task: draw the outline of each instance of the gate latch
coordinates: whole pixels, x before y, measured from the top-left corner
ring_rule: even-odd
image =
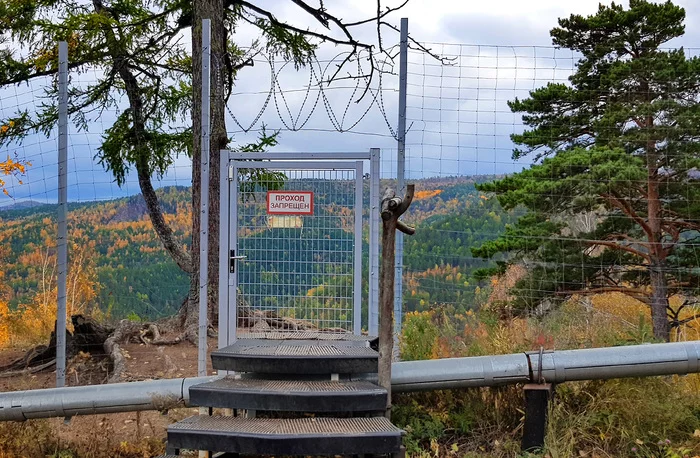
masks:
[[[230,250],[230,252],[229,269],[230,273],[235,273],[235,271],[236,261],[240,260],[245,259],[248,257],[244,255],[242,256],[236,256],[235,254],[235,250]]]

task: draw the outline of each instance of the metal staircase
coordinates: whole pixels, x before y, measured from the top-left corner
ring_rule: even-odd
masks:
[[[200,415],[187,418],[168,427],[167,456],[177,456],[181,450],[204,450],[224,456],[245,455],[403,455],[401,440],[403,432],[383,416],[387,403],[387,392],[375,383],[363,380],[351,380],[353,375],[377,372],[378,362],[377,339],[372,337],[312,332],[275,333],[244,333],[233,345],[215,351],[211,354],[214,369],[232,371],[237,374],[189,388],[191,404],[203,407],[232,409],[233,415]]]

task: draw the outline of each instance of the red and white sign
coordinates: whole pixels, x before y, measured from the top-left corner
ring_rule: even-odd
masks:
[[[267,191],[267,213],[275,215],[313,215],[313,192],[309,191]]]

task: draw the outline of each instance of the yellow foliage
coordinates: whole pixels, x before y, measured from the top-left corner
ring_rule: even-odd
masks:
[[[0,300],[0,348],[6,347],[10,345],[10,321],[11,317],[9,309],[6,303]]]
[[[12,176],[18,179],[19,184],[23,184],[19,177],[24,175],[26,172],[26,167],[31,166],[31,162],[13,159],[9,155],[6,161],[0,163],[0,176]],[[10,128],[14,126],[14,122],[10,121],[8,125],[4,125],[0,127],[0,135],[5,134]],[[0,189],[5,195],[10,196],[9,192],[6,188],[6,182],[0,177]]]
[[[55,253],[39,247],[24,256],[22,261],[34,267],[40,280],[31,302],[22,305],[16,310],[10,310],[5,302],[0,300],[0,348],[11,346],[45,343],[54,328],[57,306],[57,273]],[[66,302],[67,308],[67,317],[76,314],[91,314],[90,307],[97,296],[99,286],[97,282],[94,267],[94,245],[83,239],[75,240],[70,247],[70,264],[68,269]]]
[[[519,353],[538,349],[555,350],[602,347],[647,342],[653,340],[648,305],[621,293],[610,293],[584,297],[574,297],[543,316],[528,318],[504,318],[495,307],[475,312],[456,313],[448,306],[427,311],[406,313],[400,342],[402,357],[409,360]],[[677,376],[588,383],[571,383],[559,392],[549,424],[550,431],[547,436],[547,456],[598,456],[587,452],[594,445],[604,451],[604,456],[620,456],[612,451],[630,449],[635,439],[642,438],[646,444],[676,432],[674,450],[687,446],[700,450],[697,438],[684,442],[691,436],[700,437],[696,413],[700,402],[700,373],[686,376]],[[492,419],[489,427],[496,429],[504,425],[502,437],[522,426],[521,393],[515,388],[503,390],[468,390],[411,396],[410,403],[397,401],[397,416],[413,429],[419,423],[413,418],[424,418],[425,424],[439,426],[435,430],[458,428],[461,413],[469,410],[479,412],[480,429],[489,412],[498,412],[497,418]],[[676,339],[698,339],[697,327],[683,327]],[[421,439],[420,445],[427,453],[415,456],[433,456],[436,444]],[[677,310],[684,302],[684,297],[671,297],[671,309]],[[421,438],[424,430],[417,428],[408,432],[414,441]],[[692,308],[682,313],[681,319],[694,317]],[[474,443],[475,430],[469,430],[469,443]],[[500,291],[498,299],[507,298],[508,290]],[[491,446],[495,435],[490,432],[486,439]],[[511,279],[500,277],[496,288]],[[666,454],[662,456],[694,456],[690,454]],[[503,452],[492,456],[512,456]],[[509,404],[510,394],[517,402]],[[686,431],[678,432],[684,425],[688,425]]]
[[[625,294],[618,292],[607,293],[591,296],[591,304],[598,313],[608,314],[616,318],[635,324],[639,321],[640,315],[645,316],[649,316],[649,307],[644,303]]]

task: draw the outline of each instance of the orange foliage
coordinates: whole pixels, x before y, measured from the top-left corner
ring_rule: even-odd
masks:
[[[10,312],[6,303],[0,300],[0,348],[7,347],[10,343]]]
[[[23,184],[22,180],[18,177],[25,175],[26,170],[26,166],[31,166],[30,162],[14,159],[8,156],[6,161],[0,163],[0,175],[5,176],[12,176],[17,178],[19,184]],[[14,122],[10,121],[7,125],[0,126],[0,135],[5,135],[8,131],[14,127]],[[6,182],[0,177],[0,189],[5,196],[10,196],[9,192],[6,188]]]
[[[438,195],[443,192],[442,191],[441,189],[436,189],[432,190],[424,190],[416,191],[414,194],[414,200],[417,201],[424,200]]]
[[[7,303],[2,300],[2,297],[0,297],[0,349],[8,345],[10,341],[10,311]],[[0,293],[3,293],[4,287],[4,283],[2,283],[4,275],[1,271],[0,273]]]

